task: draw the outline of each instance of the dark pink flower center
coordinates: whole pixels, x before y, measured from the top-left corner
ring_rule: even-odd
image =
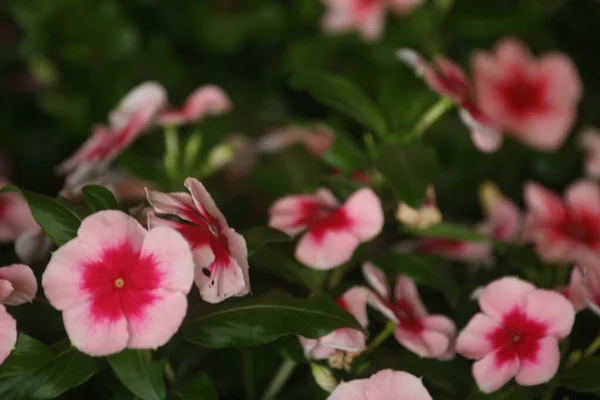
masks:
[[[399,325],[404,329],[416,334],[420,333],[423,329],[422,321],[421,320],[414,309],[406,300],[402,299],[396,300],[396,304],[391,307],[392,310],[399,321]]]
[[[356,7],[357,12],[359,13],[368,12],[375,5],[382,2],[382,0],[357,0]]]
[[[488,335],[488,339],[495,350],[497,350],[495,358],[496,365],[500,366],[517,358],[532,362],[536,362],[540,345],[539,341],[547,335],[547,329],[546,325],[528,317],[521,308],[517,307],[503,317],[502,325]]]
[[[594,245],[600,241],[600,221],[597,215],[585,212],[579,212],[576,214],[566,208],[564,215],[558,228],[564,235],[575,241],[589,245]]]
[[[440,253],[460,251],[465,244],[464,242],[457,240],[448,239],[444,238],[436,238],[433,237],[429,238],[424,238],[420,240],[417,247],[417,251],[423,253],[429,253],[433,254]]]
[[[111,321],[120,319],[124,313],[128,318],[134,318],[141,315],[146,307],[152,304],[156,297],[152,291],[158,288],[161,281],[161,274],[157,267],[157,262],[150,256],[142,255],[127,242],[123,242],[118,246],[104,250],[98,258],[88,262],[82,266],[84,271],[81,290],[88,294],[91,302],[91,309],[92,317],[99,321],[107,319]]]
[[[505,104],[509,112],[518,117],[523,117],[533,114],[542,113],[547,110],[548,105],[545,99],[547,85],[546,80],[539,77],[530,77],[523,71],[519,69],[514,69],[511,74],[510,79],[504,82],[498,86],[499,93]]]
[[[321,240],[327,231],[342,231],[350,228],[352,222],[343,208],[335,208],[329,207],[313,202],[302,202],[301,216],[302,215],[296,223],[298,225],[307,225],[311,233],[317,241]]]

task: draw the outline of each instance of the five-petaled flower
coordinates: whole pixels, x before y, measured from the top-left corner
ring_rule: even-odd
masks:
[[[323,0],[323,2],[328,9],[322,21],[323,29],[327,32],[343,32],[352,30],[356,30],[364,39],[370,41],[378,39],[383,33],[387,11],[388,9],[397,14],[405,14],[409,13],[416,7],[421,4],[424,0]]]
[[[187,296],[193,283],[194,267],[191,251],[185,239],[174,230],[161,226],[147,231],[134,219],[123,212],[110,210],[93,214],[83,220],[78,230],[76,237],[57,250],[53,255],[42,277],[42,284],[45,294],[52,306],[63,312],[63,320],[66,331],[73,345],[84,353],[96,356],[103,356],[117,353],[126,348],[136,349],[155,348],[163,345],[175,334],[182,322],[187,310]]]
[[[319,360],[328,358],[338,351],[351,352],[359,352],[365,349],[366,338],[364,333],[355,329],[349,328],[340,328],[318,339],[311,339],[300,337],[300,342],[304,350],[305,356],[309,359]],[[367,294],[366,290],[361,287],[353,287],[345,292],[337,301],[338,305],[353,315],[363,328],[367,328],[368,324],[368,320],[366,308]]]
[[[198,88],[189,95],[181,108],[167,109],[158,116],[158,123],[162,125],[179,125],[197,122],[207,115],[218,115],[229,111],[232,107],[231,101],[227,95],[220,87],[213,85],[203,85]]]
[[[380,200],[372,190],[365,188],[355,191],[342,206],[329,190],[321,188],[313,195],[291,195],[278,200],[270,209],[269,226],[283,231],[290,235],[294,236],[308,228],[308,232],[300,239],[295,254],[297,259],[308,266],[318,269],[332,269],[350,260],[355,250],[361,242],[369,241],[379,234],[384,225],[384,218]]]
[[[365,278],[372,288],[368,295],[368,303],[379,311],[391,321],[397,324],[394,334],[398,342],[411,351],[422,357],[445,359],[453,358],[454,353],[454,341],[456,330],[454,323],[446,317],[441,315],[429,315],[419,296],[414,280],[403,274],[398,275],[396,279],[394,298],[392,297],[387,279],[384,273],[369,262],[363,264],[362,270]]]
[[[545,260],[551,262],[579,262],[583,265],[600,265],[600,257],[597,253],[600,249],[600,190],[595,183],[581,180],[572,184],[566,189],[564,201],[554,193],[535,183],[529,181],[525,186],[525,200],[528,210],[525,220],[523,235],[524,239],[535,243],[538,255]]]
[[[485,114],[519,140],[533,147],[543,150],[555,150],[563,143],[577,116],[577,106],[582,94],[580,79],[575,67],[569,58],[562,54],[556,53],[545,54],[536,61],[525,45],[516,39],[509,38],[501,40],[497,45],[494,54],[479,52],[474,56],[472,66],[473,80],[478,103]]]
[[[148,190],[148,200],[154,209],[154,213],[148,213],[148,227],[163,226],[170,227],[181,233],[188,242],[192,250],[195,266],[195,281],[204,300],[211,303],[218,303],[232,296],[243,296],[250,292],[248,256],[245,238],[228,226],[225,218],[204,186],[197,180],[193,178],[186,178],[185,185],[191,194],[181,192],[173,193],[165,193]],[[178,220],[162,218],[156,214],[176,216]]]
[[[391,399],[398,400],[432,400],[432,398],[420,379],[406,372],[386,369],[378,372],[366,379],[358,379],[341,383],[331,394],[327,400],[387,400]]]
[[[575,313],[571,304],[561,295],[553,291],[536,289],[532,284],[513,277],[506,277],[490,283],[479,296],[479,304],[483,312],[475,315],[459,335],[456,346],[457,352],[468,358],[477,360],[472,367],[474,379],[482,391],[488,393],[496,391],[514,377],[519,384],[525,386],[541,384],[550,380],[558,370],[560,356],[557,341],[564,338],[571,332]]]

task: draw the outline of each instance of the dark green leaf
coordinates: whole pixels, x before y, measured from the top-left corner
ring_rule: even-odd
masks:
[[[205,347],[216,348],[261,345],[275,340],[286,335],[299,335],[310,338],[315,338],[323,336],[336,329],[347,327],[362,329],[351,315],[341,308],[328,296],[321,294],[308,299],[298,299],[281,292],[273,292],[260,297],[231,300],[223,304],[215,305],[202,304],[197,316],[193,317],[183,329],[183,337],[187,340]]]
[[[249,256],[253,255],[257,251],[265,245],[269,243],[274,243],[287,242],[292,240],[292,238],[283,232],[267,226],[258,226],[260,227],[255,227],[247,231],[243,235],[246,241]]]
[[[438,169],[438,162],[435,152],[431,148],[419,145],[383,144],[377,147],[375,165],[392,187],[398,198],[413,208],[418,208],[425,198],[427,186],[433,183]]]
[[[112,192],[104,187],[97,185],[88,185],[82,188],[82,193],[93,212],[96,212],[104,210],[119,210],[120,207]]]
[[[381,135],[386,133],[387,129],[385,120],[380,110],[374,102],[359,89],[350,82],[343,78],[325,73],[319,72],[304,72],[294,76],[291,81],[291,85],[298,89],[305,89],[309,90],[313,97],[324,104],[332,107],[342,112],[375,132]]]
[[[218,399],[216,390],[210,378],[204,373],[200,373],[195,376],[182,383],[181,388],[179,391],[180,397],[184,400],[216,400]]]
[[[24,334],[19,333],[17,343],[10,355],[0,366],[0,378],[4,378],[38,369],[50,363],[54,358],[54,354],[50,348],[42,343]]]
[[[125,350],[109,357],[107,359],[113,371],[121,383],[142,400],[163,400],[166,396],[163,377],[164,366],[164,362],[150,362],[145,360],[142,351],[138,350]]]
[[[405,232],[417,236],[432,237],[436,237],[456,240],[473,241],[481,241],[490,240],[487,237],[467,227],[443,222],[424,229],[420,229],[412,228],[407,226],[403,228]]]
[[[323,156],[324,161],[346,173],[351,173],[355,171],[362,171],[368,167],[368,162],[366,157],[358,147],[348,138],[344,135],[338,133],[335,138],[333,143],[327,150]]]
[[[79,352],[75,348],[71,348],[61,354],[50,363],[43,367],[35,370],[29,373],[24,373],[0,380],[0,398],[3,400],[43,400],[57,399],[65,392],[84,383],[88,380],[98,371],[97,360]]]
[[[531,387],[519,386],[513,383],[513,385],[505,387],[491,394],[487,394],[480,392],[470,396],[468,400],[530,400],[534,399],[538,395],[540,391],[539,387]]]
[[[577,392],[600,392],[600,356],[589,356],[581,359],[573,366],[565,370],[560,374],[559,379],[560,383],[568,388]]]
[[[459,287],[447,264],[442,260],[438,258],[406,253],[388,253],[374,259],[374,264],[390,274],[397,274],[402,273],[406,274],[412,278],[419,284],[430,286],[442,292],[453,307],[456,307],[459,299],[460,293]]]

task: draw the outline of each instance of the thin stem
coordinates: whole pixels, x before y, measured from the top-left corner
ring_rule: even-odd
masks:
[[[419,120],[411,132],[401,138],[404,141],[411,141],[421,136],[438,120],[449,110],[453,107],[454,104],[450,98],[442,97],[439,101],[432,106]]]
[[[271,400],[276,399],[278,394],[285,385],[287,381],[293,372],[297,365],[295,362],[287,359],[285,359],[280,366],[277,371],[266,390],[264,396],[263,394],[262,400]]]
[[[168,175],[172,179],[176,179],[177,175],[177,168],[180,150],[179,147],[179,137],[176,128],[173,126],[165,126],[164,130],[165,148],[165,153],[163,161],[165,169]]]
[[[600,334],[585,350],[583,354],[584,358],[585,357],[592,355],[599,349],[600,349]]]
[[[328,287],[329,290],[336,288],[343,279],[344,276],[346,272],[346,271],[343,265],[332,271],[329,278]]]
[[[382,331],[371,341],[367,347],[361,354],[361,358],[364,358],[375,350],[392,335],[396,327],[396,323],[392,321],[388,321],[388,322]]]
[[[170,382],[174,382],[175,380],[175,372],[172,366],[168,361],[165,365],[165,375]]]

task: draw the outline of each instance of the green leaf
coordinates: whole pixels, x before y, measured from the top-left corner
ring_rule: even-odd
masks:
[[[402,228],[407,233],[418,236],[443,238],[455,240],[474,241],[484,241],[489,240],[489,238],[467,227],[443,222],[424,229],[418,229],[406,226]]]
[[[204,373],[200,373],[192,378],[182,383],[181,388],[179,391],[180,397],[184,400],[218,400],[217,392],[210,378]]]
[[[73,388],[81,385],[91,378],[98,370],[97,360],[79,352],[75,348],[71,348],[58,356],[50,363],[45,366],[28,373],[24,373],[0,380],[0,398],[3,400],[38,400],[55,399],[60,398],[61,394]]]
[[[357,87],[345,79],[337,76],[321,72],[304,72],[293,76],[290,83],[296,89],[307,89],[315,99],[342,112],[351,118],[374,131],[377,134],[384,135],[387,131],[386,122],[381,111],[375,103]]]
[[[333,144],[329,147],[323,156],[324,161],[346,173],[351,173],[355,171],[362,171],[368,167],[368,160],[361,150],[346,136],[338,133],[335,137]]]
[[[418,145],[383,144],[377,147],[375,165],[392,187],[398,198],[413,208],[418,208],[425,198],[427,186],[433,183],[437,173],[438,167],[438,162],[436,154],[432,148]]]
[[[538,395],[540,390],[539,387],[531,387],[519,386],[514,384],[510,386],[507,386],[493,393],[488,394],[480,392],[476,393],[468,398],[468,400],[533,400]]]
[[[291,241],[293,239],[283,232],[267,226],[260,226],[252,228],[244,233],[244,238],[245,238],[248,250],[248,255],[250,256],[257,252],[260,248],[269,243],[278,243]]]
[[[6,185],[0,192],[0,194],[8,192],[20,191],[28,203],[32,214],[34,218],[50,238],[56,245],[61,246],[70,240],[77,236],[77,230],[82,219],[67,205],[47,196],[23,189],[19,189],[12,185]]]
[[[459,286],[444,260],[434,257],[405,253],[388,253],[374,259],[373,263],[389,274],[397,274],[402,273],[409,276],[419,284],[430,286],[442,292],[452,307],[456,307],[458,303],[460,294]]]
[[[107,357],[107,360],[116,376],[122,384],[126,387],[136,396],[143,400],[163,400],[166,396],[163,377],[164,366],[164,362],[150,362],[145,360],[142,351],[138,350],[125,350],[117,354]]]
[[[308,299],[300,299],[294,298],[282,292],[276,291],[260,297],[230,300],[225,303],[217,305],[200,305],[199,315],[192,318],[183,329],[183,335],[184,339],[202,346],[212,348],[219,348],[260,345],[270,342],[287,335],[299,335],[310,338],[315,338],[323,336],[339,328],[348,327],[363,330],[357,321],[348,313],[340,307],[328,296],[321,294]]]
[[[19,334],[16,346],[6,360],[0,366],[0,378],[4,378],[32,371],[48,364],[54,359],[54,354],[50,348],[42,343],[24,334],[20,333]]]
[[[581,359],[573,366],[563,371],[559,377],[559,382],[563,385],[572,390],[578,392],[600,392],[600,356],[589,356]]]
[[[111,191],[102,186],[96,185],[88,185],[82,188],[82,193],[93,212],[96,212],[104,210],[120,210],[119,204]]]

